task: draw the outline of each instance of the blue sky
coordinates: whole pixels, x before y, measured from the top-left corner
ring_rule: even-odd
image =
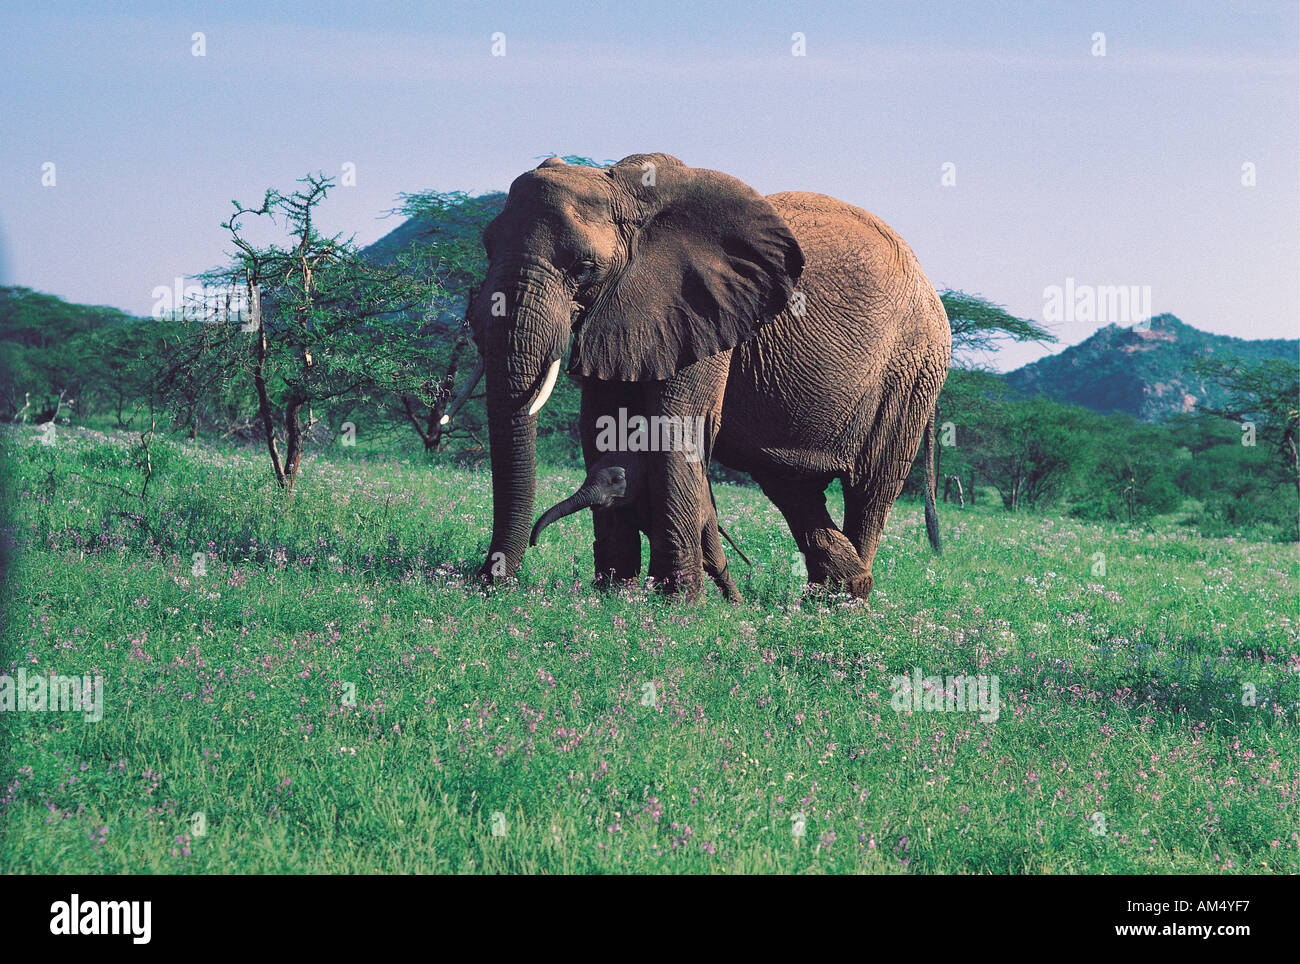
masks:
[[[981,293],[1022,316],[1043,319],[1045,287],[1066,283],[1151,286],[1151,307],[1209,331],[1251,338],[1300,335],[1300,16],[1296,2],[1220,3],[661,3],[630,3],[53,3],[6,7],[0,52],[0,281],[147,314],[154,287],[224,262],[229,246],[218,226],[235,198],[248,202],[315,169],[337,175],[346,161],[356,164],[357,186],[335,190],[324,213],[326,226],[372,242],[397,224],[380,218],[402,190],[501,190],[542,155],[569,152],[606,160],[656,150],[735,175],[761,191],[816,190],[867,208],[886,220],[911,244],[934,285]],[[1085,339],[1098,324],[1067,320],[1054,326],[1065,345]],[[1046,353],[1031,345],[1001,352],[996,367],[1013,367]],[[191,34],[205,33],[206,57],[191,56]],[[506,57],[490,56],[495,32],[506,34]],[[793,33],[805,34],[807,56],[791,56]],[[1106,34],[1106,57],[1091,55],[1095,32]],[[45,162],[56,164],[56,186],[40,184]],[[940,184],[945,162],[956,165],[956,186]],[[1255,187],[1241,185],[1246,162],[1255,165]]]

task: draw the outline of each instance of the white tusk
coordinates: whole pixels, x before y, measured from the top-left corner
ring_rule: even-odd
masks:
[[[538,413],[548,400],[554,388],[558,375],[561,360],[557,358],[552,364],[548,372],[537,397],[530,407],[527,414],[532,416]]]

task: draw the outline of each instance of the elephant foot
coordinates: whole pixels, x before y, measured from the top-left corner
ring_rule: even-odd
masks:
[[[701,596],[702,590],[701,579],[698,573],[693,577],[685,573],[678,573],[669,576],[657,577],[652,574],[651,578],[655,589],[663,594],[685,599],[691,601],[697,601]]]
[[[593,584],[598,590],[617,593],[628,589],[635,589],[639,581],[634,577],[626,577],[620,576],[612,571],[602,573],[598,573]]]
[[[856,598],[868,600],[873,588],[874,578],[871,573],[860,569],[849,572],[828,572],[823,579],[810,579],[809,586],[820,586],[828,591],[846,593]]]
[[[721,593],[727,602],[733,605],[737,605],[743,602],[743,598],[734,583],[729,580],[725,581],[720,580],[716,580]]]
[[[487,588],[495,586],[518,586],[523,560],[523,549],[506,551],[490,546],[485,560],[479,568],[477,574],[480,586]]]
[[[476,587],[480,593],[489,594],[495,590],[507,587],[517,582],[515,574],[504,575],[499,572],[493,572],[487,567],[483,567],[477,572]]]
[[[862,573],[851,577],[845,582],[845,589],[850,595],[868,601],[873,587],[874,577],[869,573]]]

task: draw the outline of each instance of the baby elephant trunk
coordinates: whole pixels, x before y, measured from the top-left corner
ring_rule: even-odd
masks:
[[[560,519],[596,504],[600,501],[599,491],[593,486],[588,484],[581,487],[575,494],[551,507],[538,519],[533,528],[530,539],[530,546],[536,546],[540,533],[550,525]]]

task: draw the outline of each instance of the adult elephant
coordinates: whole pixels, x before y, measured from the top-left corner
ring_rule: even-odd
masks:
[[[704,457],[677,449],[652,453],[649,484],[654,506],[649,575],[666,586],[698,592],[702,572],[699,493],[708,458],[750,473],[786,517],[811,578],[866,598],[872,587],[871,567],[886,518],[925,434],[932,448],[934,406],[948,368],[951,335],[943,307],[908,246],[884,223],[861,209],[815,193],[783,193],[764,198],[732,176],[688,166],[666,154],[632,155],[607,170],[572,166],[554,157],[513,181],[504,209],[483,232],[490,265],[468,315],[486,372],[494,510],[492,538],[481,575],[493,580],[513,575],[528,543],[534,510],[536,415],[554,386],[565,351],[573,343],[568,371],[581,382],[580,429],[588,469],[605,454],[598,440],[598,419],[619,414],[703,420]],[[617,514],[596,508],[594,558],[598,578],[630,579],[640,571],[641,535]],[[824,489],[834,477],[843,482],[846,514],[842,531],[826,512]],[[931,541],[938,548],[932,456],[928,457],[926,512]]]

